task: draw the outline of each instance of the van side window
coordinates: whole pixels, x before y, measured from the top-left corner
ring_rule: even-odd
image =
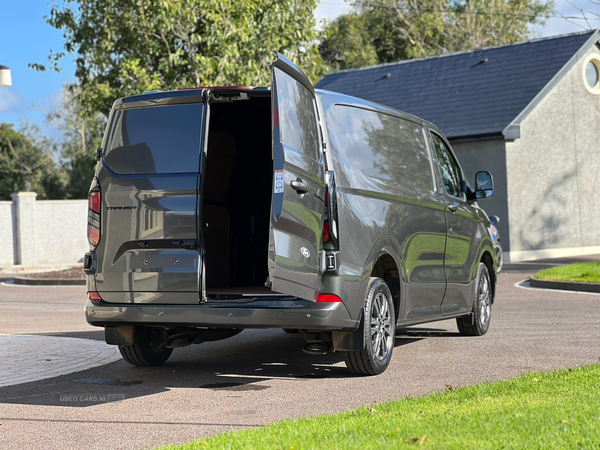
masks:
[[[434,145],[436,157],[439,165],[443,183],[448,193],[453,196],[460,197],[460,169],[452,154],[441,137],[434,133],[431,133]]]
[[[197,172],[199,168],[200,140],[201,135],[203,104],[183,104],[148,108],[127,109],[115,112],[113,122],[107,142],[107,150],[105,158],[106,165],[115,172],[121,174],[141,174]]]
[[[398,117],[360,108],[342,105],[336,105],[333,111],[333,128],[330,134],[330,139],[338,141],[337,146],[350,161],[367,176],[378,179],[391,180],[403,186],[431,191],[434,185],[430,159],[421,125],[409,121]]]
[[[320,159],[320,146],[314,98],[313,94],[302,84],[278,69],[275,70],[278,97],[279,121],[281,140],[283,144],[296,150],[308,156],[317,161]]]

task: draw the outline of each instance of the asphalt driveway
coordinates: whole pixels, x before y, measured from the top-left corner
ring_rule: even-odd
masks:
[[[328,413],[372,403],[444,389],[446,385],[459,386],[486,380],[505,379],[525,372],[594,363],[600,359],[600,295],[525,289],[514,285],[536,271],[541,265],[516,264],[506,266],[499,278],[498,294],[492,313],[492,324],[488,335],[479,338],[459,337],[454,320],[403,329],[397,338],[393,361],[385,373],[377,377],[361,378],[349,375],[338,353],[317,357],[303,354],[301,337],[276,330],[247,330],[229,340],[178,349],[164,366],[156,368],[136,368],[120,361],[58,377],[0,388],[0,449],[91,449],[108,448],[139,449],[180,442],[232,429],[259,426],[285,418]],[[104,333],[87,325],[83,318],[84,287],[41,288],[0,285],[0,334],[32,334],[101,340]]]

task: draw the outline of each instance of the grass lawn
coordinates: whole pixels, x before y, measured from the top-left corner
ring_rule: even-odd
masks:
[[[600,449],[600,364],[572,369],[560,370],[548,373],[532,373],[503,382],[488,383],[456,389],[449,387],[444,392],[418,397],[410,397],[388,403],[378,404],[339,414],[296,420],[288,420],[260,428],[227,433],[185,445],[165,447],[172,450],[207,449],[277,449],[290,450],[313,449],[410,449],[416,447],[426,449]],[[370,380],[366,377],[364,381],[366,389]],[[331,396],[343,393],[331,391]]]
[[[578,263],[569,265],[554,267],[542,270],[535,274],[534,278],[543,280],[564,281],[579,282],[600,283],[600,262],[591,262],[587,263]]]

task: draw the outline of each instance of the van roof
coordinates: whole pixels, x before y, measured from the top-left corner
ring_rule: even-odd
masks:
[[[225,94],[229,91],[233,92],[245,92],[257,96],[263,96],[270,95],[270,87],[224,86],[217,87],[205,87],[191,88],[168,91],[154,91],[122,98],[115,101],[113,105],[113,109],[122,109],[138,107],[186,103],[195,103],[204,101],[204,91],[218,89],[221,95]],[[348,95],[321,89],[315,89],[315,93],[320,97],[332,103],[350,105],[374,110],[385,114],[389,114],[424,125],[439,131],[435,125],[416,116],[373,102]]]
[[[218,89],[221,95],[225,94],[229,91],[234,92],[246,92],[255,96],[259,96],[270,95],[270,88],[263,87],[229,86],[222,86],[220,87],[201,87],[167,91],[152,91],[121,98],[117,99],[113,104],[113,109],[121,109],[135,107],[154,106],[178,103],[195,103],[204,101],[204,91]]]
[[[414,115],[380,104],[352,96],[335,92],[319,89],[315,89],[315,91],[321,98],[321,99],[333,104],[341,104],[370,109],[379,112],[396,116],[431,128],[439,132],[439,128],[434,124]]]

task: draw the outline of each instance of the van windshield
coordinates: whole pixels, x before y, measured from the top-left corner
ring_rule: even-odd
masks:
[[[130,174],[179,173],[198,172],[203,104],[184,104],[130,109],[115,112],[109,132],[105,161],[107,166],[116,173]]]

